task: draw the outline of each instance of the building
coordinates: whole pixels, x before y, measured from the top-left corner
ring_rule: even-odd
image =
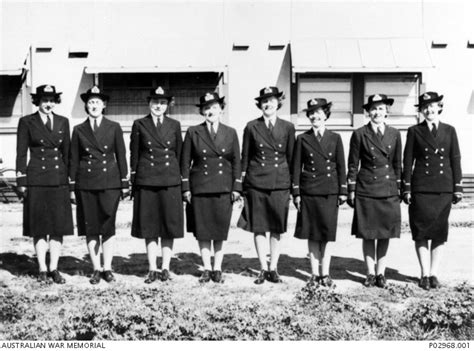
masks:
[[[246,122],[260,115],[252,100],[263,86],[276,85],[285,92],[286,100],[280,112],[281,117],[294,122],[299,133],[309,127],[302,111],[309,97],[320,96],[334,102],[329,128],[341,133],[347,151],[352,130],[367,122],[361,105],[371,93],[384,93],[396,99],[389,123],[400,129],[404,136],[408,127],[420,121],[414,105],[420,92],[433,90],[445,95],[445,105],[442,120],[457,127],[463,158],[463,173],[474,173],[474,160],[469,156],[473,149],[474,87],[474,21],[470,18],[474,12],[474,3],[468,0],[462,1],[322,1],[318,0],[242,1],[207,0],[203,1],[86,1],[28,1],[0,0],[1,25],[0,48],[0,156],[8,167],[14,166],[16,129],[19,117],[33,111],[29,94],[40,84],[53,84],[64,94],[55,112],[70,117],[72,126],[84,120],[85,114],[79,95],[95,83],[111,96],[107,115],[122,124],[127,145],[132,121],[148,112],[145,98],[150,88],[160,85],[170,89],[175,95],[176,105],[170,109],[171,116],[182,121],[183,130],[202,121],[194,105],[205,91],[214,90],[227,97],[224,122],[236,128],[241,137]]]

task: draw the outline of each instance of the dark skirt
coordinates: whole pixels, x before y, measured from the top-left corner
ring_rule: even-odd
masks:
[[[23,217],[23,236],[36,237],[49,235],[52,236],[58,236],[73,235],[73,224],[72,213],[69,190],[69,186],[41,187],[28,187],[28,193],[23,205],[24,206]]]
[[[356,196],[355,202],[354,215],[352,225],[352,234],[359,238],[370,240],[379,239],[399,238],[401,229],[401,214],[399,197],[395,196],[384,198],[376,198]]]
[[[409,221],[413,240],[417,241],[430,239],[443,242],[447,241],[449,225],[448,220],[452,204],[452,193],[413,193],[411,203],[409,206]]]
[[[327,242],[336,240],[336,235],[338,212],[338,195],[316,195],[312,196],[308,195],[301,195],[301,210],[297,215],[296,227],[294,237],[301,239],[305,239],[315,241],[322,241]]]
[[[77,210],[77,218],[78,236],[96,236],[98,235],[109,236],[115,235],[115,222],[121,191],[118,189],[108,189],[104,190],[76,190]]]
[[[289,206],[289,190],[267,190],[248,188],[244,197],[244,207],[238,222],[237,226],[249,232],[258,233],[270,232],[275,233],[285,233],[287,229],[287,225]]]
[[[227,240],[232,213],[231,193],[218,193],[216,194],[207,194],[193,195],[191,201],[191,205],[186,204],[186,211],[187,231],[193,233],[197,240]]]
[[[181,191],[181,186],[162,187],[139,187],[134,194],[133,212],[132,231],[131,236],[138,238],[164,238],[168,239],[184,237],[184,226],[183,205]]]

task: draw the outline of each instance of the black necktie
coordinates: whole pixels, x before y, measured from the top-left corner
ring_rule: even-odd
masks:
[[[321,132],[319,130],[316,134],[318,142],[320,142],[322,138]]]
[[[268,128],[270,132],[270,134],[272,134],[274,126],[273,125],[271,121],[269,121],[268,126]]]
[[[436,138],[437,134],[437,131],[436,124],[433,123],[432,126],[431,132],[434,138]]]
[[[159,117],[158,119],[157,117],[157,130],[159,134],[161,131],[162,124]]]
[[[49,115],[47,115],[47,119],[46,124],[45,124],[48,130],[51,131],[52,131],[52,126],[51,119]]]
[[[94,133],[96,133],[98,129],[98,125],[97,120],[95,117],[93,125],[93,129]]]
[[[381,129],[381,127],[378,127],[377,130],[377,135],[380,140],[384,139],[383,138],[383,135]]]
[[[210,131],[211,137],[214,141],[216,138],[216,133],[215,129],[214,124],[211,124],[210,128],[211,132]]]

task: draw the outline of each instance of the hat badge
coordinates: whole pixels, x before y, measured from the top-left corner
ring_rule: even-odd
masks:
[[[98,87],[96,86],[95,86],[91,89],[91,93],[97,94],[101,92],[100,91]]]
[[[270,93],[272,93],[272,89],[270,87],[266,87],[264,90],[264,92],[265,94]]]
[[[372,100],[374,101],[378,101],[382,100],[382,97],[380,95],[376,94],[376,96],[375,94]]]
[[[209,101],[213,99],[213,95],[209,93],[206,93],[205,98],[204,96],[205,101]]]
[[[164,95],[164,91],[161,86],[159,87],[155,90],[155,93],[159,95]]]
[[[317,105],[318,103],[319,102],[315,99],[313,99],[310,101],[310,105]]]
[[[429,94],[426,93],[422,96],[423,100],[429,100],[431,98]]]
[[[48,92],[49,93],[54,92],[53,88],[49,85],[47,85],[46,87],[45,85],[44,92]]]

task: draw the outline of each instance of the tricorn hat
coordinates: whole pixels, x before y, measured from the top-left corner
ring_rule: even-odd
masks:
[[[87,103],[87,102],[90,98],[97,97],[104,101],[108,101],[109,99],[109,95],[103,94],[97,86],[94,86],[88,90],[87,91],[87,92],[80,95],[81,98],[83,102]]]
[[[428,104],[432,102],[438,102],[442,100],[443,99],[443,95],[438,95],[438,93],[436,92],[427,92],[419,96],[417,105],[413,105],[416,107],[420,107],[424,105]]]
[[[61,92],[56,92],[56,90],[55,86],[51,85],[41,85],[36,88],[36,93],[31,93],[30,95],[34,98],[40,98],[44,96],[51,96],[55,98],[57,98],[63,93]]]
[[[368,111],[372,105],[376,104],[377,103],[383,103],[390,106],[393,104],[394,100],[394,99],[386,97],[388,96],[384,94],[376,94],[374,95],[370,95],[368,98],[368,102],[362,106],[366,111]]]
[[[304,112],[312,111],[317,109],[320,108],[325,108],[330,107],[332,106],[332,102],[326,102],[328,101],[324,98],[314,98],[312,99],[307,101],[307,108],[302,110]]]
[[[173,98],[173,96],[168,93],[166,93],[164,89],[160,86],[159,86],[155,89],[151,89],[148,97],[146,98],[150,100],[153,99],[158,99],[163,98],[161,99],[166,99],[170,102]]]
[[[225,96],[221,98],[217,93],[213,92],[207,92],[206,94],[200,97],[200,101],[199,104],[196,104],[197,107],[201,107],[200,108],[205,106],[216,102],[220,104],[222,104],[224,101]]]
[[[259,101],[265,98],[272,97],[270,96],[281,97],[283,94],[283,92],[279,91],[278,87],[270,86],[260,89],[259,96],[254,99],[258,101]]]

